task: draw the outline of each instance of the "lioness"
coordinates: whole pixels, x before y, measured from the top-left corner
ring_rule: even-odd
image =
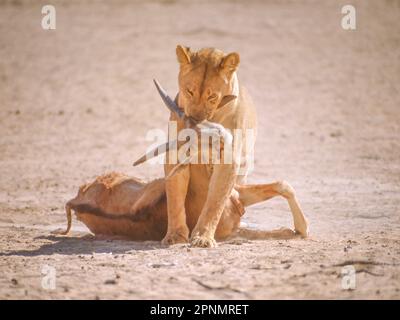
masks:
[[[238,173],[240,165],[246,162],[248,154],[253,146],[249,145],[246,141],[247,135],[241,135],[242,140],[234,151],[234,156],[242,161],[237,162],[214,164],[191,164],[165,181],[166,185],[168,224],[167,232],[162,241],[165,245],[189,241],[189,235],[191,231],[190,242],[192,246],[205,247],[212,247],[216,246],[215,237],[224,238],[238,228],[240,219],[220,219],[224,216],[231,216],[231,206],[232,198],[245,180],[247,172]],[[236,72],[239,66],[240,58],[238,53],[225,54],[218,49],[208,48],[193,52],[189,48],[178,45],[176,49],[177,58],[180,66],[178,81],[179,85],[179,90],[176,100],[179,107],[184,111],[185,115],[199,121],[206,120],[217,123],[228,129],[241,129],[243,133],[248,129],[252,129],[255,136],[256,128],[256,113],[252,102],[247,92],[239,83]],[[262,200],[278,195],[295,200],[289,201],[294,216],[295,230],[303,236],[307,236],[307,222],[294,196],[293,189],[286,183],[277,182],[272,184],[259,186],[260,191],[263,195]],[[175,113],[171,112],[170,121],[177,121],[178,132],[185,128],[185,124]],[[175,164],[168,164],[168,157],[164,169],[167,176],[173,168]],[[253,197],[255,202],[261,201],[260,194],[255,193]]]

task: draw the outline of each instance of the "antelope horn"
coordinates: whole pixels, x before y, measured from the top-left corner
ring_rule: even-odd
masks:
[[[157,80],[153,79],[153,81],[164,103],[170,111],[174,113],[181,119],[185,119],[185,114],[177,105],[168,95],[158,82]],[[161,145],[148,152],[144,155],[134,162],[133,166],[136,166],[142,163],[163,153],[168,152],[171,146],[176,146],[177,141],[170,143],[168,142]]]
[[[175,147],[177,143],[177,142],[175,139],[172,143],[167,142],[155,148],[148,152],[140,158],[133,163],[133,166],[136,166],[150,159],[158,156],[159,155],[169,151],[171,146]]]
[[[158,82],[158,81],[154,79],[154,83],[164,103],[170,111],[175,113],[180,119],[184,119],[185,115],[184,113],[177,105],[168,95]]]

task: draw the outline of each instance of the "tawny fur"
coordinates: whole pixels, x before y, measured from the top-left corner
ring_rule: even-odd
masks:
[[[166,193],[168,205],[168,230],[162,242],[166,244],[183,243],[190,241],[191,245],[199,247],[212,247],[216,245],[215,240],[236,230],[237,221],[231,221],[235,228],[223,227],[229,220],[225,219],[230,216],[229,199],[235,192],[236,186],[244,183],[251,166],[242,166],[250,161],[257,129],[256,111],[251,98],[246,90],[239,82],[236,72],[240,62],[239,54],[234,52],[227,54],[215,48],[206,48],[195,52],[186,47],[178,45],[176,49],[177,58],[180,68],[178,77],[179,89],[176,101],[185,114],[199,121],[205,120],[222,125],[226,129],[233,130],[238,129],[242,131],[240,147],[234,148],[233,158],[240,159],[239,163],[203,164],[192,164],[186,167],[166,181]],[[257,202],[265,200],[272,196],[280,195],[284,196],[291,187],[287,184],[276,183],[257,187],[248,186],[240,189]],[[307,221],[293,193],[287,199],[293,215],[295,231],[306,237],[308,230]],[[185,128],[185,122],[172,112],[169,120],[177,122],[178,133]],[[168,164],[168,154],[165,169],[165,177],[174,169],[174,164]],[[244,132],[253,132],[253,138],[247,137]],[[239,139],[234,136],[234,143]],[[200,149],[199,158],[203,152]],[[239,167],[243,169],[239,174]]]

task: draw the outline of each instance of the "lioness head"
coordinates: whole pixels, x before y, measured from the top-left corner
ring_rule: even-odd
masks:
[[[199,121],[211,119],[217,109],[222,107],[236,98],[238,93],[236,92],[237,81],[235,73],[240,61],[239,53],[232,53],[225,55],[222,51],[212,48],[201,49],[199,52],[192,52],[189,48],[178,45],[176,49],[177,58],[180,65],[180,70],[178,79],[179,83],[179,106],[184,109],[185,114]]]

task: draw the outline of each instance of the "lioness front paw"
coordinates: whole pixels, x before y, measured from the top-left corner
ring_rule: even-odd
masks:
[[[182,229],[184,230],[175,230],[167,233],[166,235],[161,242],[165,245],[171,245],[181,243],[187,243],[188,241],[189,230],[188,230]]]
[[[191,246],[194,247],[208,248],[212,248],[217,246],[217,244],[214,238],[203,235],[202,236],[198,235],[194,236],[193,236],[191,240]]]

